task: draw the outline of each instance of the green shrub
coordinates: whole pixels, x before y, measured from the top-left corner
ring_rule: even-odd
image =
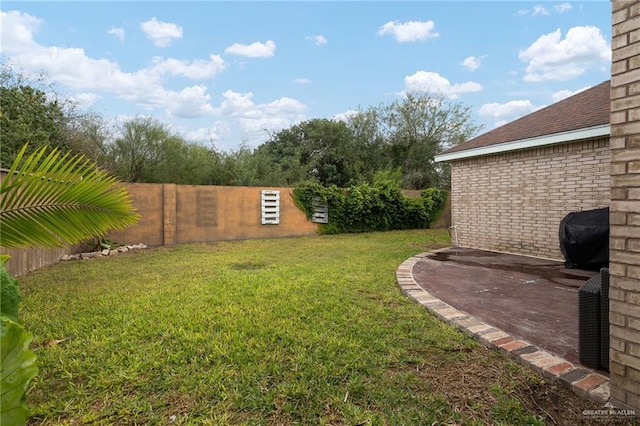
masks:
[[[376,180],[373,184],[362,184],[344,189],[335,186],[325,187],[315,182],[309,182],[294,189],[293,195],[296,205],[310,218],[312,217],[314,199],[328,204],[329,216],[328,223],[319,225],[319,232],[323,234],[353,233],[411,229],[427,229],[445,205],[447,195],[446,191],[435,189],[423,190],[420,198],[412,198],[404,196],[400,188],[389,179]]]
[[[18,283],[17,279],[11,276],[8,272],[4,264],[4,261],[0,261],[0,285],[1,291],[0,296],[0,316],[1,316],[14,321],[18,321],[18,314],[19,304],[21,300]]]
[[[0,402],[0,425],[25,425],[30,411],[26,403],[26,392],[30,382],[36,375],[38,371],[35,361],[36,355],[29,349],[29,345],[32,340],[32,334],[24,330],[21,324],[4,316],[0,318],[2,325],[0,335],[1,362],[0,387],[2,391]]]
[[[21,299],[17,280],[9,274],[5,266],[6,256],[2,256],[0,260],[0,282],[1,286],[0,313],[0,346],[1,350],[0,377],[0,387],[2,391],[0,401],[0,424],[15,425],[25,424],[28,416],[28,408],[25,401],[25,394],[30,381],[37,373],[37,368],[35,364],[35,356],[28,348],[33,336],[24,330],[18,319],[19,304]]]
[[[425,204],[425,209],[433,213],[430,220],[432,224],[436,219],[437,219],[444,209],[448,196],[448,192],[444,190],[435,188],[429,188],[421,191],[421,198]]]

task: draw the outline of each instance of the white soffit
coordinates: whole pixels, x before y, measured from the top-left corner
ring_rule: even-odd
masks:
[[[599,137],[610,136],[610,124],[597,126],[553,134],[534,138],[524,139],[460,151],[447,154],[435,155],[434,162],[442,162],[487,155],[519,150],[527,149],[550,145],[564,143],[584,139],[589,139]]]

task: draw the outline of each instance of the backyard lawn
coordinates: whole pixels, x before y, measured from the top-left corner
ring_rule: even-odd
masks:
[[[125,253],[115,257],[60,263],[20,278],[23,301],[20,313],[28,330],[34,333],[33,350],[37,354],[40,371],[28,393],[32,424],[205,424],[291,425],[580,424],[582,410],[595,408],[589,402],[488,350],[442,322],[402,294],[395,281],[395,269],[410,256],[450,244],[446,229],[194,244]]]

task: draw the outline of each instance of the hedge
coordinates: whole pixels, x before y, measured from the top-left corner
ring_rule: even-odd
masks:
[[[443,209],[447,198],[447,191],[432,188],[421,191],[421,197],[417,198],[403,196],[401,189],[388,182],[381,182],[373,184],[362,184],[345,188],[339,188],[335,185],[326,187],[314,182],[308,182],[294,189],[293,196],[296,205],[311,219],[314,209],[314,200],[328,204],[328,223],[319,225],[319,233],[324,234],[355,233],[410,229],[427,229]]]

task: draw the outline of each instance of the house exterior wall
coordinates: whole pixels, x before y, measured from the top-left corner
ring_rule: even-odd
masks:
[[[568,212],[607,207],[610,199],[609,146],[608,137],[531,149],[452,161],[452,223],[456,228],[459,246],[563,260],[559,247],[558,231],[560,221]]]
[[[640,1],[613,1],[612,6],[612,68],[611,91],[611,175],[610,248],[610,362],[611,400],[615,406],[640,410]]]

